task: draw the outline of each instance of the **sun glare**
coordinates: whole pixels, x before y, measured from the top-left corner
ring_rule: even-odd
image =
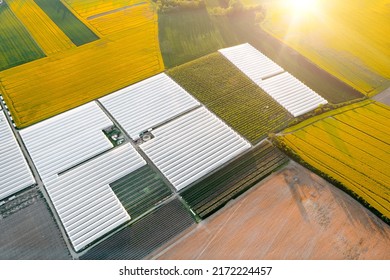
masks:
[[[314,11],[317,5],[317,0],[287,0],[290,7],[292,9],[296,12],[301,13],[305,13],[309,12]]]

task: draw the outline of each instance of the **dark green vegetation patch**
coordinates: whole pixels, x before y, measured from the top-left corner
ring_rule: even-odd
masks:
[[[142,259],[194,224],[194,220],[189,213],[178,199],[174,199],[154,211],[138,221],[117,233],[93,247],[80,257],[80,259],[103,259],[107,260]]]
[[[142,167],[135,171],[116,181],[110,185],[113,190],[133,220],[134,219],[152,208],[161,201],[171,195],[172,193],[170,189],[158,175],[148,166],[148,165],[143,167]]]
[[[7,3],[3,1],[0,7],[0,71],[9,68],[28,62],[41,58],[45,56],[44,52],[40,48],[30,35],[27,30],[8,7]]]
[[[216,23],[204,8],[192,10],[176,12],[165,14],[159,14],[159,40],[162,53],[166,67],[170,68],[209,54],[229,45],[233,45],[238,44],[237,35],[233,32],[229,32],[229,26],[225,25],[225,20],[221,19]]]
[[[172,69],[168,73],[173,79],[232,127],[253,143],[259,142],[261,139],[265,138],[268,133],[278,131],[286,127],[292,118],[292,115],[263,91],[218,52]]]
[[[64,6],[62,2],[58,0],[34,0],[36,3],[50,18],[69,38],[76,46],[79,46],[99,39],[99,37],[95,34]]]
[[[262,143],[236,160],[224,167],[200,182],[193,185],[185,189],[180,194],[194,211],[198,215],[203,219],[208,216],[244,191],[251,187],[288,161],[288,158],[279,150],[266,141]]]
[[[41,193],[34,189],[32,189],[16,196],[16,198],[0,206],[0,259],[34,260],[41,259],[47,260],[50,259],[72,259],[60,232],[46,203]]]

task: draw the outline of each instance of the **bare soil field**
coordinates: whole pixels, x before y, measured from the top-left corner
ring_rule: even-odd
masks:
[[[150,258],[157,259],[334,259],[390,259],[390,227],[348,195],[308,170],[294,162],[290,162],[287,166],[233,201],[214,215],[203,221],[195,228],[167,248],[154,253]]]
[[[390,106],[390,88],[387,89],[379,94],[373,97],[374,100],[378,101]]]

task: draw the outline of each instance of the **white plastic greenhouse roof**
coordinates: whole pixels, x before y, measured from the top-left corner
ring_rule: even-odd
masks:
[[[188,110],[200,105],[200,103],[196,100],[169,77],[163,73],[142,81],[102,98],[99,100],[134,140],[138,139],[139,134],[144,131],[168,120]]]
[[[265,80],[260,83],[260,87],[267,93],[272,97],[295,117],[303,114],[312,110],[316,108],[321,104],[326,104],[327,101],[293,76],[287,72],[283,73]]]
[[[219,50],[219,52],[223,55],[254,82],[258,84],[265,78],[284,72],[284,69],[270,59],[248,43],[243,44],[232,47]]]
[[[76,251],[81,249],[106,233],[131,219],[130,217],[110,187],[109,184],[121,178],[146,164],[146,163],[136,152],[130,144],[125,144],[99,156],[88,162],[59,176],[57,179],[46,186],[50,196],[71,241]]]
[[[1,154],[0,163],[0,199],[5,198],[25,188],[35,184],[35,180],[18,144],[10,126],[6,118],[4,111],[0,110],[0,156]]]
[[[113,146],[102,130],[112,125],[111,121],[94,101],[85,105],[66,112],[24,129],[19,132],[33,160],[44,183],[48,183],[53,179],[57,179],[57,174],[102,152],[111,149]]]
[[[98,238],[130,219],[129,215],[111,189],[109,184],[141,167],[147,163],[143,159],[129,143],[115,148],[101,130],[113,124],[95,102],[92,102],[22,130],[20,134],[36,166],[55,208],[76,251],[81,249]]]
[[[202,107],[186,114],[152,131],[154,138],[140,145],[141,148],[174,186],[178,191],[251,147],[250,144],[224,123],[206,109]]]

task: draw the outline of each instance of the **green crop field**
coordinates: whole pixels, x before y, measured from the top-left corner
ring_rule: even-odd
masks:
[[[5,69],[25,63],[45,56],[44,52],[43,52],[30,35],[26,29],[12,12],[5,1],[0,7],[0,20],[1,24],[0,27],[0,71]]]
[[[134,219],[138,217],[154,207],[160,202],[170,196],[172,193],[170,189],[158,175],[147,165],[146,165],[118,180],[110,184],[110,186],[124,207],[128,212],[132,219]]]
[[[232,127],[254,144],[264,138],[268,133],[283,129],[288,124],[292,117],[285,109],[264,92],[219,53],[215,53],[210,55],[180,66],[173,68],[167,72],[173,79]]]
[[[190,206],[201,218],[205,218],[227,203],[231,199],[237,196],[267,176],[288,161],[288,158],[279,150],[272,146],[269,142],[265,141],[258,146],[243,155],[223,168],[199,182],[184,189],[180,194]]]
[[[164,14],[164,13],[159,14],[159,37],[164,63],[168,68],[182,64],[216,51],[221,48],[231,45],[238,44],[237,35],[233,32],[229,32],[228,26],[221,28],[223,22],[218,22],[209,15],[206,9],[197,9],[195,10],[183,11]]]
[[[63,4],[60,0],[34,0],[35,2],[50,18],[69,38],[76,46],[79,46],[93,41],[99,39],[97,35],[96,35],[86,26],[74,15]]]

